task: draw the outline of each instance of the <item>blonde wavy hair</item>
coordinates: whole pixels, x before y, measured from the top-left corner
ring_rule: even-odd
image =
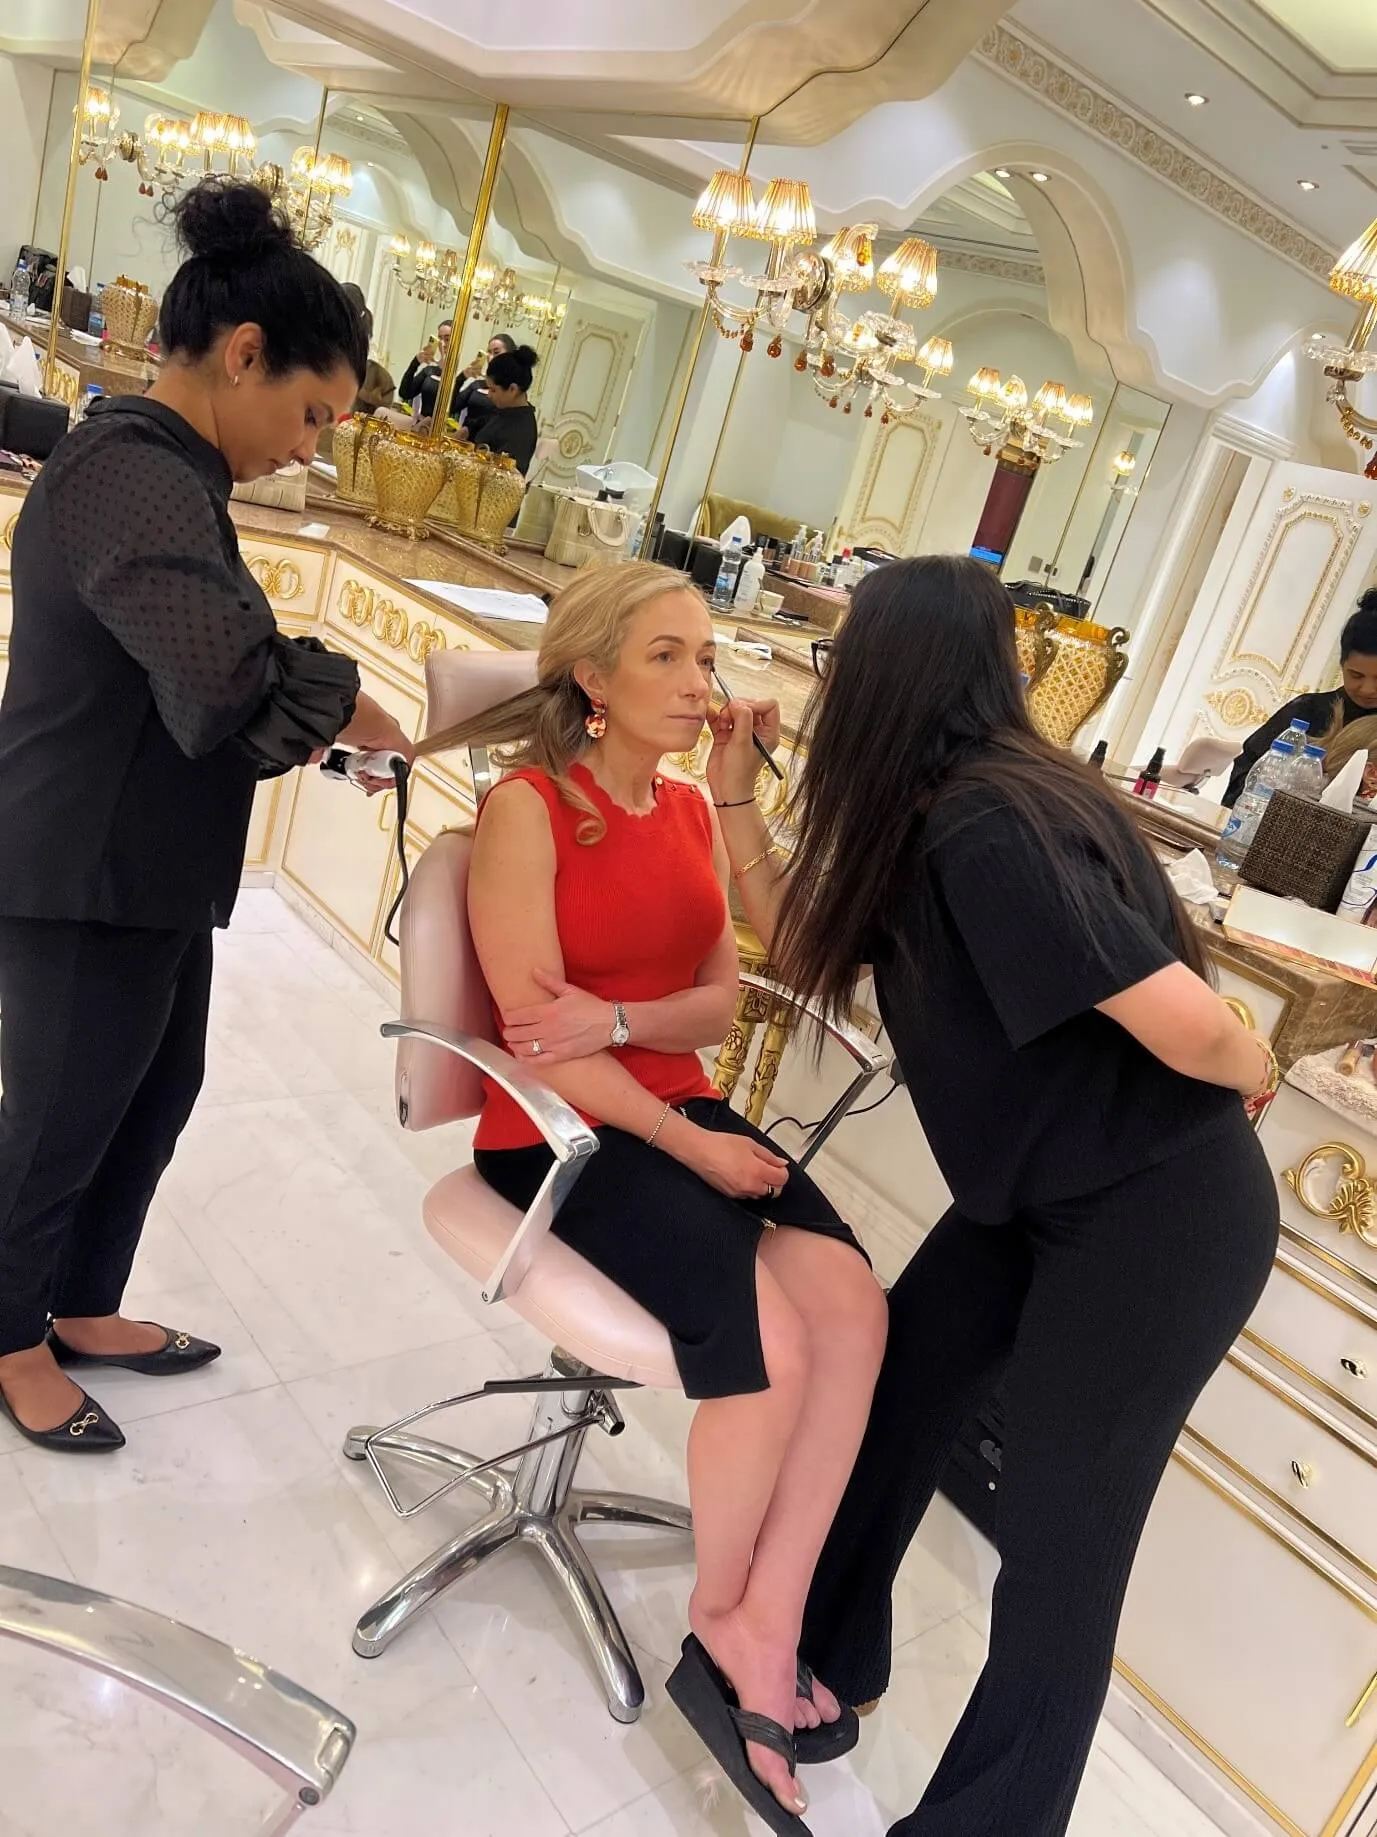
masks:
[[[658,564],[634,561],[584,571],[551,601],[539,651],[537,685],[427,739],[417,747],[417,756],[429,756],[459,747],[480,746],[491,748],[503,769],[537,768],[553,779],[563,800],[581,814],[576,839],[588,846],[600,840],[607,828],[601,813],[568,773],[590,744],[584,723],[593,705],[572,672],[582,662],[608,673],[615,668],[632,621],[645,606],[671,592],[689,592],[705,604],[685,574]]]
[[[1325,780],[1332,780],[1354,754],[1364,750],[1369,752],[1371,760],[1377,761],[1377,714],[1357,719],[1344,726],[1326,743],[1323,769]]]

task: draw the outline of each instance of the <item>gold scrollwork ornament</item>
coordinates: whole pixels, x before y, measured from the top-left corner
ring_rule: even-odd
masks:
[[[269,599],[288,602],[299,598],[304,590],[304,580],[298,565],[288,558],[275,559],[259,555],[247,563],[248,569]]]
[[[1342,1143],[1330,1142],[1311,1149],[1297,1168],[1284,1170],[1283,1178],[1308,1213],[1315,1218],[1338,1225],[1341,1234],[1354,1234],[1368,1247],[1377,1250],[1377,1184],[1367,1177],[1364,1158],[1358,1151]],[[1310,1196],[1308,1184],[1312,1170],[1332,1159],[1339,1161],[1339,1178],[1329,1202],[1322,1204]]]

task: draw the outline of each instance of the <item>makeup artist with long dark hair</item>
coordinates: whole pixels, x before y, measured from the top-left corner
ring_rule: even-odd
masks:
[[[882,1695],[890,1676],[891,1584],[964,1421],[1002,1375],[1007,1419],[989,1661],[918,1808],[893,1828],[904,1837],[1062,1837],[1109,1683],[1120,1604],[1146,1513],[1189,1408],[1252,1310],[1270,1270],[1279,1222],[1276,1189],[1244,1109],[1274,1084],[1273,1055],[1207,985],[1199,941],[1150,851],[1103,783],[1033,730],[1021,691],[1011,598],[990,569],[964,557],[932,557],[887,565],[858,587],[805,726],[793,863],[773,855],[755,802],[751,720],[773,739],[776,712],[736,703],[718,722],[708,778],[748,913],[784,982],[842,1014],[873,963],[880,1011],[954,1205],[929,1233],[890,1294],[891,1332],[867,1438],[814,1580],[801,1654],[840,1697],[859,1706]]]
[[[147,397],[105,397],[60,444],[29,491],[12,539],[13,624],[0,738],[0,1406],[29,1441],[66,1452],[102,1452],[124,1445],[119,1428],[63,1369],[110,1364],[155,1377],[190,1371],[216,1357],[219,1349],[184,1332],[122,1318],[120,1304],[149,1205],[201,1086],[215,927],[227,924],[235,901],[255,786],[335,741],[411,755],[394,718],[361,693],[356,665],[313,641],[280,637],[268,602],[242,562],[228,508],[231,485],[313,457],[319,433],[349,412],[366,370],[364,326],[338,283],[294,241],[289,225],[253,185],[210,180],[185,193],[171,211],[187,258],[169,285],[159,313],[165,364]]]

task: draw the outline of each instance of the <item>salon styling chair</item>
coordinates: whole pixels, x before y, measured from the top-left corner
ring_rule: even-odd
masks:
[[[630,1646],[577,1532],[591,1522],[691,1533],[689,1510],[661,1500],[576,1487],[578,1465],[590,1428],[616,1435],[625,1427],[616,1393],[639,1386],[680,1388],[670,1342],[661,1324],[549,1231],[560,1205],[598,1145],[596,1135],[567,1104],[499,1046],[490,998],[470,940],[465,899],[472,836],[450,831],[437,836],[416,864],[401,916],[401,1020],[384,1025],[383,1035],[397,1040],[396,1102],[401,1126],[416,1131],[475,1116],[482,1106],[484,1073],[516,1098],[555,1154],[549,1177],[524,1217],[486,1186],[470,1164],[459,1166],[433,1186],[423,1202],[424,1222],[434,1241],[481,1285],[484,1302],[509,1307],[555,1347],[544,1372],[529,1379],[493,1381],[481,1390],[427,1404],[387,1428],[357,1427],[346,1437],[345,1456],[369,1463],[396,1514],[409,1518],[459,1486],[477,1491],[488,1509],[393,1586],[359,1621],[352,1644],[363,1658],[379,1655],[411,1618],[496,1552],[518,1542],[545,1559],[583,1631],[613,1718],[628,1724],[639,1716],[645,1692]],[[446,727],[535,684],[535,658],[529,654],[442,652],[426,660],[430,732]],[[514,1392],[530,1392],[535,1402],[526,1442],[490,1461],[418,1434],[421,1421],[448,1408]],[[799,1156],[806,1165],[889,1059],[856,1029],[828,1024],[827,1033],[851,1056],[855,1076]],[[423,1469],[436,1482],[417,1504],[403,1506],[386,1468],[396,1458]],[[493,766],[481,748],[470,754],[477,799],[493,782]],[[783,1006],[801,1006],[765,977],[745,978]]]
[[[353,1722],[297,1685],[219,1641],[157,1613],[59,1579],[0,1565],[0,1639],[12,1638],[65,1659],[151,1698],[241,1755],[290,1796],[259,1828],[259,1837],[282,1837],[305,1812],[321,1804],[337,1783],[357,1735]]]

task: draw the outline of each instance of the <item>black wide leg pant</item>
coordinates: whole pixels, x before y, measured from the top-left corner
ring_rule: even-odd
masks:
[[[863,1703],[883,1693],[890,1675],[891,1585],[963,1423],[1001,1378],[1007,1425],[996,1523],[1001,1566],[994,1593],[989,1656],[970,1701],[917,1810],[894,1827],[890,1837],[1063,1837],[1111,1677],[1116,1632],[1132,1562],[1150,1504],[1188,1410],[1250,1314],[1268,1277],[1279,1229],[1275,1181],[1241,1110],[1236,1124],[1192,1150],[1091,1195],[1021,1214],[1002,1227],[981,1226],[952,1210],[933,1229],[890,1294],[891,1330],[867,1436],[814,1580],[805,1620],[802,1655],[845,1702]]]
[[[117,1313],[153,1194],[193,1108],[202,1081],[212,962],[211,934],[137,929],[96,924],[0,919],[0,1356],[35,1346],[44,1338],[48,1318],[100,1316]]]

